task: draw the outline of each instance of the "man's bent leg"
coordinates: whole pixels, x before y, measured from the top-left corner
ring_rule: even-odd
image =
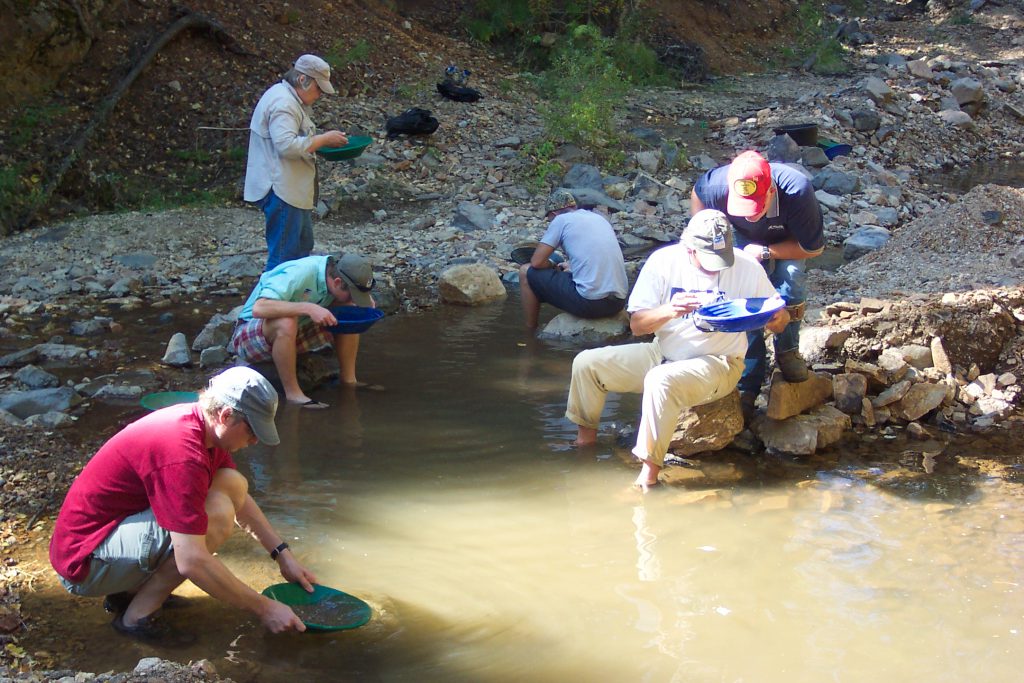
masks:
[[[538,325],[540,302],[530,285],[528,277],[529,265],[522,265],[519,270],[520,295],[525,325],[529,330],[535,330]]]
[[[334,346],[339,367],[340,379],[341,384],[357,385],[356,363],[360,340],[360,335],[355,334],[334,335]]]
[[[276,318],[264,320],[264,333],[271,346],[271,355],[285,394],[286,400],[296,403],[303,403],[310,400],[303,392],[298,382],[296,364],[297,358],[296,341],[298,330],[298,318]]]
[[[744,360],[744,368],[739,383],[739,390],[745,393],[750,392],[755,396],[759,394],[767,372],[767,351],[764,337],[765,331],[761,328],[746,333],[748,343],[747,350]]]
[[[638,393],[643,390],[643,378],[649,369],[661,362],[660,349],[656,343],[640,343],[586,350],[578,354],[574,360],[566,416],[571,421],[579,426],[577,445],[594,444],[607,392]]]
[[[207,548],[213,554],[229,536],[233,528],[236,515],[245,503],[248,487],[247,479],[235,470],[226,468],[216,472],[205,502],[205,509],[208,519],[207,532],[205,536]],[[178,571],[172,553],[141,587],[129,605],[122,618],[125,625],[131,627],[139,620],[155,613],[171,594],[184,580]]]
[[[661,364],[651,369],[644,378],[641,418],[636,445],[633,450],[634,455],[643,462],[648,474],[652,472],[656,476],[662,465],[681,413],[685,409],[713,401],[726,395],[734,389],[744,367],[742,359],[717,356],[702,356],[697,358]],[[654,482],[653,478],[637,482],[648,485]]]
[[[807,294],[806,283],[805,260],[781,260],[776,263],[776,267],[770,278],[773,284],[786,303],[788,307],[795,306],[805,303]],[[799,348],[799,341],[800,319],[794,318],[781,334],[775,336],[774,347],[777,355]]]

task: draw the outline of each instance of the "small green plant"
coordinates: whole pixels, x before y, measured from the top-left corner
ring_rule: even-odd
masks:
[[[65,107],[57,105],[30,105],[14,118],[8,132],[11,144],[19,146],[29,143],[42,127],[46,126],[56,117],[65,111]]]
[[[960,12],[950,18],[950,23],[955,26],[964,26],[974,24],[974,17],[969,12]]]
[[[372,52],[372,47],[370,43],[364,39],[361,39],[353,45],[346,48],[344,41],[339,40],[335,42],[325,55],[325,59],[333,69],[340,69],[355,63],[365,63]]]
[[[205,150],[197,149],[190,149],[186,150],[174,150],[171,152],[172,156],[184,161],[189,161],[195,163],[208,163],[211,159],[211,153]]]
[[[658,60],[656,53],[647,45],[637,40],[616,39],[612,42],[611,55],[617,68],[620,72],[631,84],[641,86],[664,86],[673,85],[676,80]]]
[[[554,181],[563,174],[563,167],[554,157],[556,150],[555,144],[549,140],[545,140],[538,143],[531,143],[524,146],[521,150],[520,154],[528,158],[533,164],[526,180],[526,184],[530,190],[536,193],[549,191],[554,185]]]

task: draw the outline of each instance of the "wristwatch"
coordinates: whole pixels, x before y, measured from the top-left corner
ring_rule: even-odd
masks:
[[[772,254],[769,247],[763,244],[761,254],[761,261],[767,261],[772,258]]]

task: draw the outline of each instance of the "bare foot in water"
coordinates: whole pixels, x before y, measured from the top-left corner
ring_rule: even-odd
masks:
[[[597,444],[597,430],[595,429],[579,426],[576,440],[572,442],[572,445],[579,447],[593,446]]]
[[[645,493],[650,489],[657,486],[661,483],[658,478],[661,468],[647,461],[642,461],[643,465],[640,473],[633,484],[633,488]]]

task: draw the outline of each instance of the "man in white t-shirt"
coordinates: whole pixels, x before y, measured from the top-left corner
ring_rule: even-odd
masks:
[[[637,337],[654,333],[655,341],[594,349],[581,352],[574,360],[566,416],[578,426],[577,445],[594,445],[607,392],[643,393],[641,417],[634,454],[643,464],[634,485],[644,491],[656,483],[681,411],[719,399],[734,390],[743,370],[747,342],[745,333],[704,332],[695,326],[691,313],[701,306],[718,299],[773,297],[778,295],[758,261],[733,247],[731,227],[725,214],[716,210],[702,210],[692,217],[678,243],[652,252],[642,269],[627,303],[631,329]],[[784,329],[790,317],[783,308],[765,326],[774,333]]]

